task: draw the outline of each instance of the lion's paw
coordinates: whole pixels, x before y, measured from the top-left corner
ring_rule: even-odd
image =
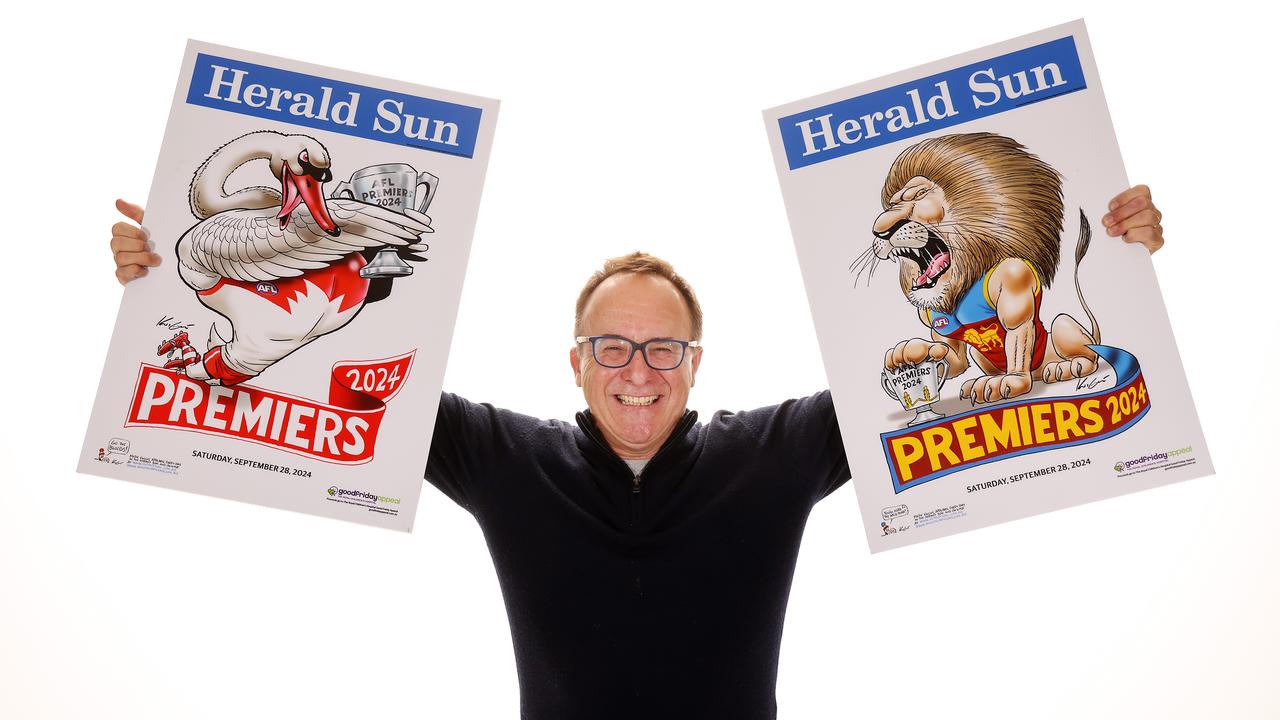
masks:
[[[1031,390],[1032,382],[1030,375],[1009,374],[983,376],[966,381],[961,388],[960,397],[969,399],[974,403],[985,403],[1008,399],[1025,394]]]
[[[1042,377],[1044,382],[1051,383],[1086,377],[1096,371],[1098,366],[1096,360],[1084,357],[1076,357],[1056,362],[1047,363],[1044,367]]]

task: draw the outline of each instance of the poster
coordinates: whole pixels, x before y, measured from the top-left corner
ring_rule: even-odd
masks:
[[[187,46],[143,222],[163,265],[126,287],[80,458],[79,471],[406,531],[412,528],[499,104],[492,100],[194,42]]]
[[[1129,186],[1082,20],[764,112],[768,134],[871,549],[875,552],[1212,473],[1212,467],[1147,249],[1107,236],[1101,221],[1111,198]]]

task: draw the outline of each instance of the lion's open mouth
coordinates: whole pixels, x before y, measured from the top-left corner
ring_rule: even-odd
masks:
[[[923,247],[917,248],[898,247],[893,250],[892,255],[900,259],[907,258],[915,261],[919,267],[920,273],[912,283],[912,290],[928,289],[934,287],[940,278],[951,265],[949,248],[937,234],[929,229],[928,236],[928,241]]]

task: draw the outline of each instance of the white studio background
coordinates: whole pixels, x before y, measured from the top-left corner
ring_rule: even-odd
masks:
[[[690,403],[703,413],[760,406],[821,389],[826,382],[766,140],[761,110],[1084,16],[1131,179],[1152,184],[1170,242],[1155,263],[1219,475],[869,556],[850,485],[820,504],[811,517],[794,582],[779,672],[779,718],[920,717],[1175,718],[1280,716],[1280,700],[1268,685],[1280,672],[1276,441],[1274,224],[1273,12],[1225,1],[1187,12],[1111,2],[1079,2],[1068,9],[1017,2],[978,5],[810,2],[753,7],[737,4],[239,3],[176,5],[30,3],[7,11],[0,52],[6,70],[0,181],[7,207],[5,306],[11,308],[0,359],[4,393],[0,440],[0,718],[514,718],[519,714],[515,668],[501,596],[482,537],[470,516],[427,486],[412,536],[73,472],[119,298],[107,247],[115,196],[145,200],[186,37],[501,99],[503,105],[445,384],[447,390],[538,416],[568,418],[583,404],[568,367],[573,298],[602,258],[640,248],[667,257],[696,285],[706,312],[706,356]],[[494,335],[527,351],[514,361],[485,354]],[[754,361],[760,342],[791,348],[785,364]]]

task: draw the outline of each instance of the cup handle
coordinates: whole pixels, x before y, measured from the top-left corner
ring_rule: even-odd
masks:
[[[942,387],[948,378],[949,368],[949,362],[944,357],[936,362],[941,366],[941,371],[940,371],[938,388],[940,393]]]
[[[416,209],[420,213],[425,213],[432,201],[436,192],[439,182],[439,178],[433,174],[425,171],[418,174],[417,183],[418,187],[426,186],[426,190],[421,201]]]
[[[348,199],[354,199],[354,194],[348,181],[340,181],[331,194],[331,198],[338,198],[342,197],[342,193],[346,192]]]
[[[882,387],[888,396],[896,400],[898,400],[897,396],[890,387],[890,384],[887,370],[882,370]]]

